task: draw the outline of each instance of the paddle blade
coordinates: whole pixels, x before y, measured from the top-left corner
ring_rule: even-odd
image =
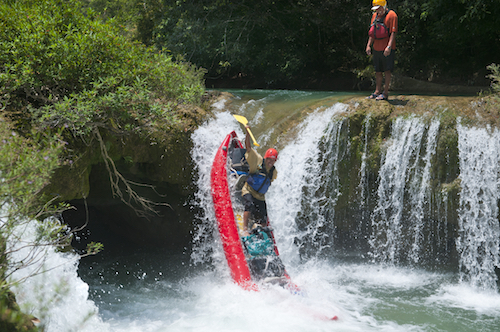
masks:
[[[248,120],[243,116],[233,114],[233,116],[237,121],[246,126],[248,124]],[[252,139],[255,146],[260,146],[256,141],[256,140],[249,128],[246,128]]]
[[[233,114],[233,115],[236,120],[244,125],[247,125],[248,123],[248,121],[244,116],[236,115]]]

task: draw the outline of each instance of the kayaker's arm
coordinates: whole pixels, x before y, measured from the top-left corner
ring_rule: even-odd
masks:
[[[255,173],[260,165],[262,164],[262,158],[252,146],[251,141],[251,136],[248,129],[251,127],[249,126],[245,126],[246,129],[247,127],[247,131],[245,139],[245,144],[246,152],[245,156],[249,165],[249,173]]]
[[[251,127],[247,125],[245,126],[246,132],[245,143],[245,147],[247,151],[250,151],[252,148],[250,136],[248,128],[250,128]]]

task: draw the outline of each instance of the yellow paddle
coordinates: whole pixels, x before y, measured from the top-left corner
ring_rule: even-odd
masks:
[[[246,126],[248,123],[248,121],[244,116],[236,115],[233,114],[234,117],[237,121]],[[256,142],[255,138],[250,130],[250,128],[246,128],[252,139],[255,146],[261,146]]]

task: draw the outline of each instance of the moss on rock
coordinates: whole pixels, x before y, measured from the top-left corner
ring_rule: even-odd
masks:
[[[35,332],[39,329],[35,326],[34,322],[38,321],[35,317],[26,314],[21,311],[16,301],[14,293],[9,290],[4,289],[0,293],[0,331],[5,332],[13,332],[28,331]]]

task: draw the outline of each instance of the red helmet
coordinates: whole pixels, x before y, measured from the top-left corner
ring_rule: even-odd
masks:
[[[265,154],[264,159],[270,158],[271,159],[277,160],[278,154],[277,150],[273,149],[275,148],[271,148],[267,150]]]

